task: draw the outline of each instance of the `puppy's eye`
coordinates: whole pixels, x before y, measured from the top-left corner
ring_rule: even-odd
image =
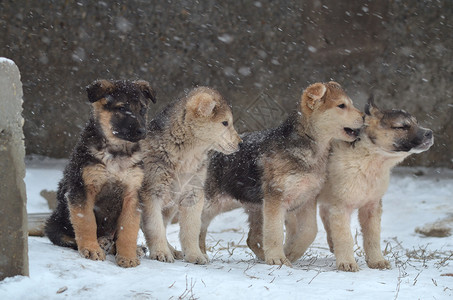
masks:
[[[229,121],[223,121],[222,124],[223,126],[227,127],[229,123],[227,122]]]
[[[346,105],[345,104],[341,104],[337,106],[338,108],[342,109],[346,108]]]
[[[118,109],[117,110],[121,112],[126,112],[127,110],[124,106],[120,106],[116,108]]]
[[[410,129],[410,125],[406,124],[402,125],[399,125],[390,127],[393,129],[400,130],[406,130]]]

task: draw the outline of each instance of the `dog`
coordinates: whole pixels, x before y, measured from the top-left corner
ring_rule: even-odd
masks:
[[[213,150],[228,154],[237,151],[241,139],[234,128],[232,112],[227,102],[218,91],[207,87],[198,87],[193,90],[185,97],[171,103],[149,123],[148,136],[141,144],[145,150],[144,162],[145,166],[145,177],[140,196],[143,205],[142,228],[148,245],[150,258],[164,262],[172,262],[183,257],[188,262],[200,264],[206,264],[209,260],[207,256],[201,252],[198,242],[200,230],[201,217],[204,201],[204,184],[206,173],[208,152]],[[180,240],[182,248],[182,254],[174,249],[166,240],[166,226],[173,218],[177,212],[180,228]]]
[[[277,128],[245,134],[239,151],[230,155],[218,153],[213,154],[210,160],[206,185],[207,204],[202,216],[203,223],[201,233],[205,234],[208,222],[219,212],[234,207],[233,198],[243,203],[249,216],[250,230],[248,235],[247,244],[259,258],[272,265],[291,265],[291,261],[299,259],[314,239],[317,233],[316,216],[316,197],[322,186],[325,178],[327,161],[331,140],[338,139],[351,142],[355,140],[363,123],[362,113],[354,107],[352,101],[337,82],[311,84],[302,94],[299,109]],[[286,224],[286,241],[284,246],[284,224]],[[205,240],[205,236],[199,236],[200,244]],[[202,245],[204,252],[206,247]]]
[[[147,114],[150,101],[156,103],[155,92],[145,80],[134,81],[120,80],[116,81],[98,80],[87,87],[88,99],[92,106],[91,116],[79,139],[65,168],[63,178],[60,182],[57,194],[57,207],[46,222],[45,233],[54,244],[77,249],[83,257],[94,260],[105,260],[105,254],[98,241],[115,241],[116,255],[116,263],[122,267],[136,267],[140,262],[136,252],[136,242],[139,229],[140,217],[138,194],[144,175],[142,158],[143,154],[139,141],[146,137]]]
[[[321,218],[327,233],[327,239],[330,250],[335,254],[337,270],[356,272],[360,269],[353,256],[353,240],[350,230],[350,218],[353,211],[357,209],[363,236],[363,245],[366,256],[367,265],[371,268],[380,269],[390,269],[390,263],[383,257],[380,246],[380,226],[382,211],[382,198],[388,187],[391,169],[413,153],[418,153],[428,150],[433,144],[433,132],[418,125],[417,120],[408,113],[402,110],[380,111],[372,100],[365,107],[365,125],[358,139],[354,143],[342,142],[333,142],[332,151],[328,165],[328,177],[324,186],[318,197]]]

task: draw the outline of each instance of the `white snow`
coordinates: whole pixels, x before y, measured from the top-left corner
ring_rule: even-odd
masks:
[[[452,260],[453,238],[429,238],[418,235],[414,232],[415,227],[440,219],[453,212],[453,172],[445,170],[422,169],[428,174],[414,177],[414,169],[400,168],[393,173],[389,190],[383,200],[384,211],[382,222],[382,249],[386,249],[385,254],[392,264],[392,269],[383,271],[368,269],[362,253],[361,237],[356,216],[352,220],[352,231],[357,240],[356,255],[361,270],[356,273],[339,272],[335,270],[335,258],[328,250],[325,232],[320,221],[318,236],[303,258],[293,264],[293,268],[270,266],[258,261],[246,246],[247,226],[247,216],[239,209],[226,213],[216,218],[210,227],[207,240],[211,262],[207,265],[195,265],[181,261],[173,263],[163,263],[145,258],[141,260],[141,265],[131,269],[124,269],[116,266],[113,256],[109,255],[106,261],[91,261],[80,257],[76,251],[52,245],[47,238],[29,237],[30,276],[8,278],[0,282],[0,299],[195,299],[358,299],[452,299],[453,277],[444,275],[453,273]],[[63,165],[61,161],[47,160],[39,162],[28,161],[26,178],[29,213],[49,211],[44,199],[39,196],[40,189],[56,189]],[[168,236],[170,243],[180,249],[177,225],[169,225]],[[144,243],[144,236],[140,232],[139,243]]]
[[[77,62],[81,62],[85,60],[86,56],[86,54],[85,49],[84,49],[81,47],[77,47],[71,56],[73,60]]]
[[[240,67],[238,71],[241,75],[245,76],[249,76],[251,73],[251,68],[249,67]]]
[[[232,41],[233,43],[234,37],[231,35],[226,33],[224,34],[223,34],[219,36],[218,37],[219,40],[227,44],[231,43]]]
[[[313,46],[308,46],[308,50],[313,53],[316,53],[317,52],[317,48],[316,48]]]
[[[123,33],[126,33],[132,30],[133,29],[133,25],[130,21],[125,18],[121,16],[116,18],[116,28]]]
[[[261,8],[262,7],[262,3],[258,1],[255,1],[254,4],[256,7]]]
[[[232,77],[236,76],[235,69],[231,67],[225,67],[223,71],[226,76]]]

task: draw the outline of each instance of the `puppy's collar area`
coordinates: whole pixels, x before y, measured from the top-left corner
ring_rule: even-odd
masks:
[[[109,153],[113,156],[116,157],[125,156],[129,156],[141,150],[139,142],[135,142],[123,141],[120,143],[113,143],[109,142],[109,140],[104,137],[101,143],[97,146],[97,151],[99,151],[103,150]]]

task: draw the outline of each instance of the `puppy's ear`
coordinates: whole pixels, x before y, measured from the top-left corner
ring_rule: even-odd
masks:
[[[329,84],[329,85],[338,89],[342,89],[341,85],[338,83],[334,81],[331,81],[327,83]]]
[[[369,98],[367,103],[366,103],[364,111],[365,111],[365,114],[371,116],[380,117],[382,114],[378,107],[375,104],[374,99],[374,95],[371,95]]]
[[[191,96],[190,97],[187,103],[187,109],[189,110],[196,116],[205,117],[209,117],[213,115],[214,109],[216,105],[217,104],[212,95],[209,94],[205,92],[197,92]]]
[[[143,80],[138,80],[133,83],[137,84],[145,97],[150,100],[154,103],[156,103],[156,92],[152,89],[147,81]]]
[[[312,110],[314,110],[316,106],[325,94],[327,90],[326,86],[322,83],[315,83],[306,88],[303,94],[303,102]]]
[[[111,81],[106,80],[102,79],[103,80],[97,80],[95,81],[91,84],[86,87],[87,95],[88,93],[88,98],[91,103],[93,103],[103,98],[104,97],[113,89],[114,85]]]

